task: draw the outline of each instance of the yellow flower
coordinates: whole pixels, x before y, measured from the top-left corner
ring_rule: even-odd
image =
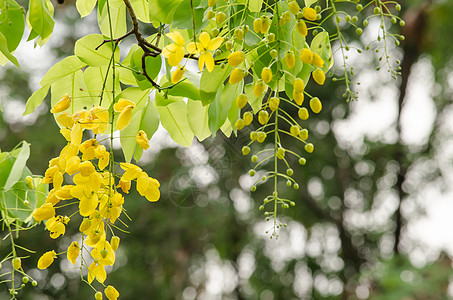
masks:
[[[81,125],[81,124],[78,123],[74,125],[71,132],[71,145],[76,146],[80,145],[82,139],[83,133],[83,129]]]
[[[315,10],[315,9],[308,7],[304,7],[303,10],[303,17],[307,19],[307,20],[314,21],[316,20],[317,14]]]
[[[133,164],[127,163],[120,163],[120,166],[125,172],[122,176],[120,180],[121,181],[130,181],[135,179],[139,176],[142,171],[143,170],[139,167]]]
[[[229,82],[231,85],[239,83],[244,77],[244,72],[243,70],[239,68],[234,68],[230,75]]]
[[[60,199],[56,197],[56,190],[54,189],[52,189],[49,193],[46,199],[45,203],[49,203],[53,205],[57,204],[60,200]]]
[[[261,79],[260,79],[256,81],[256,83],[254,87],[254,93],[256,97],[258,97],[262,95],[266,87],[266,86],[263,80]]]
[[[118,249],[120,241],[120,238],[117,236],[113,236],[111,239],[111,246],[114,252],[115,251]]]
[[[294,90],[297,93],[302,93],[304,90],[305,85],[304,84],[303,80],[299,78],[296,78],[293,84]]]
[[[263,67],[261,74],[261,78],[265,83],[269,83],[272,79],[272,72],[270,68],[266,67],[264,69]]]
[[[89,139],[91,140],[87,140],[78,146],[79,151],[83,153],[82,158],[82,160],[86,161],[87,160],[91,160],[95,158],[95,150],[98,145],[98,143],[96,139]]]
[[[219,48],[223,41],[223,37],[217,37],[212,40],[208,32],[202,32],[199,37],[200,42],[195,43],[191,42],[187,45],[187,49],[191,55],[192,54],[201,53],[198,59],[198,63],[200,71],[202,71],[203,67],[206,66],[206,69],[211,73],[215,64],[214,59],[212,55],[209,51],[214,51]]]
[[[117,103],[114,104],[114,108],[113,106],[115,112],[120,112],[127,108],[127,107],[132,106],[135,108],[135,103],[132,101],[126,99],[120,98]]]
[[[293,51],[287,51],[285,54],[285,61],[289,69],[292,69],[295,65],[295,56]]]
[[[313,64],[318,67],[321,68],[323,67],[324,63],[324,62],[320,56],[318,55],[320,54],[314,53],[313,60]]]
[[[170,66],[176,66],[180,63],[184,56],[184,49],[185,41],[181,33],[177,31],[174,31],[165,35],[175,42],[164,47],[162,51],[162,55],[166,58]]]
[[[58,123],[66,128],[72,128],[74,122],[72,118],[72,116],[65,112],[61,114],[56,118],[56,119]]]
[[[37,265],[39,269],[45,269],[49,267],[53,262],[55,257],[56,257],[56,252],[53,250],[45,253],[39,258],[38,263]]]
[[[104,265],[100,264],[98,260],[97,262],[96,260],[89,266],[88,271],[88,283],[89,281],[90,285],[95,278],[98,282],[102,283],[104,282],[107,276],[106,272],[104,268]]]
[[[144,195],[148,201],[153,202],[158,201],[160,197],[160,192],[159,190],[160,184],[156,179],[152,178],[149,177],[148,180],[149,182],[148,187],[144,194]]]
[[[149,184],[148,176],[145,172],[141,172],[139,176],[137,178],[137,183],[136,188],[140,195],[144,196],[148,188]]]
[[[146,132],[142,130],[140,130],[136,136],[136,141],[142,149],[147,150],[149,147],[149,141]]]
[[[85,161],[81,163],[80,162],[79,169],[80,173],[83,177],[87,177],[91,175],[91,174],[95,172],[95,169],[93,165],[90,161]]]
[[[129,181],[124,181],[120,180],[118,186],[117,184],[117,188],[121,188],[124,193],[128,194],[131,187],[131,182]]]
[[[104,292],[106,296],[109,300],[117,300],[118,296],[119,298],[119,293],[113,286],[109,285],[104,291]]]
[[[324,72],[320,69],[316,69],[312,74],[313,78],[319,85],[323,85],[325,81],[325,76]]]
[[[297,105],[301,106],[304,100],[304,96],[303,92],[296,92],[296,90],[293,91],[293,95],[294,101],[295,101]]]
[[[107,166],[109,163],[109,159],[110,155],[108,151],[107,153],[106,147],[103,145],[99,145],[95,150],[95,157],[99,159],[98,166],[100,170],[104,170]]]
[[[33,216],[35,220],[39,222],[40,221],[47,220],[55,216],[55,210],[52,203],[46,202],[48,203],[45,203],[33,213]]]
[[[71,99],[68,94],[65,94],[54,106],[50,111],[52,113],[57,113],[62,112],[69,108],[71,103]]]
[[[242,63],[245,59],[245,55],[243,51],[238,51],[231,53],[228,57],[228,63],[233,67],[235,67]]]
[[[62,188],[55,192],[55,197],[60,200],[65,200],[72,199],[73,197],[70,192],[73,186],[75,185],[66,185],[62,187]],[[47,203],[47,200],[46,201]]]
[[[65,233],[65,226],[69,221],[69,217],[65,216],[65,217],[59,215],[55,217],[55,216],[49,219],[46,224],[46,228],[51,232],[50,236],[53,240],[54,239],[58,238],[60,235],[64,235]]]
[[[315,113],[319,113],[322,109],[322,104],[319,98],[317,97],[315,97],[310,100],[310,106],[311,110]]]
[[[115,253],[112,248],[109,242],[104,239],[101,239],[97,244],[95,248],[91,251],[91,255],[94,260],[99,261],[100,264],[105,265],[103,266],[108,265],[112,266],[114,264],[115,260]]]
[[[132,112],[133,106],[128,106],[122,111],[121,112],[118,118],[117,123],[117,129],[120,130],[121,130],[127,127],[129,124],[131,120],[132,116]]]
[[[72,157],[68,159],[65,170],[67,174],[72,175],[78,172],[79,172],[79,168],[81,161],[79,157],[77,156],[72,156]]]
[[[75,265],[77,257],[79,256],[80,251],[80,247],[77,241],[73,241],[68,248],[67,253],[67,257],[70,262],[74,265]]]
[[[307,36],[308,32],[306,24],[303,20],[298,20],[296,24],[296,28],[299,33],[303,36]]]
[[[171,82],[175,84],[181,80],[183,76],[185,71],[185,67],[179,65],[176,70],[172,73],[171,78]]]
[[[237,97],[236,102],[236,104],[238,108],[242,109],[247,103],[248,100],[246,95],[245,94],[241,94]]]
[[[107,109],[100,106],[96,106],[91,109],[89,113],[91,114],[92,118],[92,122],[93,124],[92,129],[94,134],[100,134],[106,130],[108,126],[109,117],[109,113]]]
[[[313,58],[314,56],[313,52],[309,49],[308,48],[304,48],[300,53],[300,59],[301,59],[303,63],[310,64],[313,62]]]

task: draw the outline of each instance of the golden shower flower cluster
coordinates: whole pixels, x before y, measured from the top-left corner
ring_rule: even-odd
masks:
[[[94,138],[83,140],[83,131],[90,131],[94,134],[99,134],[105,131],[111,121],[108,110],[100,106],[96,106],[89,110],[81,110],[71,115],[66,112],[71,104],[70,96],[66,95],[50,110],[55,114],[61,113],[56,119],[62,127],[60,131],[67,143],[58,157],[51,159],[42,182],[53,185],[44,204],[35,210],[33,216],[36,221],[43,221],[53,240],[65,234],[67,225],[74,219],[78,219],[77,214],[82,217],[79,227],[80,234],[77,240],[73,241],[64,253],[57,253],[53,250],[44,253],[38,261],[38,268],[45,269],[49,267],[57,256],[66,253],[67,259],[75,266],[78,260],[82,266],[88,269],[87,281],[91,284],[95,279],[102,285],[108,276],[104,267],[113,265],[115,261],[115,252],[118,248],[120,239],[111,231],[113,236],[108,238],[106,227],[111,227],[120,216],[123,210],[124,197],[117,189],[127,194],[131,187],[131,182],[136,182],[136,190],[150,202],[158,201],[160,197],[159,182],[155,179],[150,177],[139,167],[130,163],[119,163],[119,167],[125,172],[121,176],[116,174],[114,169],[116,162],[112,161],[111,153]],[[136,107],[134,102],[126,99],[121,99],[113,105],[113,110],[119,114],[116,126],[120,130],[128,126],[132,115],[131,110]],[[140,131],[137,135],[136,140],[139,146],[145,149],[150,146],[145,131]],[[109,300],[116,299],[119,295],[114,287],[108,286],[103,292]],[[69,217],[65,215],[57,213],[58,209],[67,211],[71,206],[76,208]],[[64,184],[64,175],[71,179],[72,184]],[[90,253],[89,257],[83,257],[84,249]],[[102,299],[102,294],[97,294],[96,299]]]

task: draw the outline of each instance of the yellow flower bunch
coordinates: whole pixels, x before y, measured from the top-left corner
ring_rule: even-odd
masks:
[[[56,239],[66,233],[66,226],[71,220],[68,216],[57,215],[58,205],[61,201],[65,202],[64,206],[76,205],[77,209],[71,217],[78,213],[83,219],[79,227],[82,243],[78,240],[72,242],[66,252],[67,258],[74,266],[82,252],[82,247],[91,247],[90,255],[93,261],[88,267],[84,258],[80,259],[80,263],[89,270],[87,281],[91,284],[95,279],[103,285],[107,275],[104,266],[112,266],[115,261],[115,253],[119,245],[119,238],[114,235],[109,242],[107,238],[106,227],[114,223],[120,216],[123,211],[124,196],[116,189],[120,188],[124,193],[128,193],[131,186],[131,181],[136,181],[136,188],[140,195],[153,202],[160,198],[159,183],[156,179],[150,177],[138,166],[128,163],[119,163],[124,172],[118,182],[110,155],[105,146],[94,138],[83,141],[83,134],[85,130],[90,130],[93,134],[104,132],[110,122],[108,110],[99,106],[95,106],[90,110],[82,110],[70,115],[63,111],[68,108],[67,101],[70,97],[66,96],[51,109],[55,113],[63,113],[56,119],[63,127],[60,132],[68,143],[61,151],[59,156],[50,160],[49,165],[41,182],[53,185],[43,205],[34,211],[33,216],[36,221],[46,221],[45,225],[50,234],[50,238]],[[113,110],[119,113],[117,120],[117,128],[122,129],[129,125],[135,103],[125,99],[120,99],[113,106]],[[48,268],[59,254],[52,250],[43,254],[38,262],[38,268],[43,269]],[[137,133],[136,141],[140,147],[146,150],[149,146],[149,141],[145,132],[141,130]],[[117,299],[119,295],[118,291],[112,286],[108,286],[104,292],[108,299]],[[73,184],[63,184],[65,174],[72,177]]]

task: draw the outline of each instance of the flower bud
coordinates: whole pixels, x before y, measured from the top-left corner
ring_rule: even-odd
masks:
[[[235,67],[242,63],[245,59],[245,55],[243,51],[238,51],[231,53],[228,57],[228,63],[233,67]],[[231,41],[230,43],[232,44]]]
[[[258,97],[262,95],[266,87],[266,86],[263,80],[261,79],[260,79],[256,81],[256,83],[254,87],[254,93],[256,97]]]
[[[311,21],[315,21],[317,17],[317,13],[316,13],[315,9],[308,7],[304,7],[303,10],[303,14],[304,18]]]
[[[299,134],[299,136],[302,140],[306,140],[308,137],[308,130],[306,129],[302,129]]]
[[[304,84],[303,80],[299,78],[296,78],[293,85],[294,89],[295,92],[298,93],[302,93],[304,90],[305,85]]]
[[[299,33],[303,36],[307,36],[308,32],[307,26],[306,25],[304,21],[302,20],[298,20],[296,24],[296,28]]]
[[[111,239],[111,246],[114,252],[115,251],[118,249],[120,241],[120,238],[117,236],[113,236]]]
[[[185,67],[179,65],[176,70],[172,73],[171,78],[171,82],[175,84],[181,80],[183,76],[185,71]]]
[[[303,92],[299,93],[297,93],[294,89],[293,94],[294,101],[295,101],[297,105],[301,106],[302,105],[304,100],[304,96]]]
[[[297,2],[296,1],[292,1],[288,3],[288,5],[289,9],[292,14],[297,15],[297,14],[300,10],[300,8]]]
[[[253,120],[253,116],[251,112],[245,112],[243,115],[244,122],[246,126],[250,125],[251,124]]]
[[[322,104],[319,98],[317,97],[315,97],[310,100],[310,106],[311,110],[315,113],[319,113],[322,109]]]
[[[304,148],[306,152],[307,151],[308,153],[312,153],[314,150],[314,145],[311,143],[307,143],[309,144],[306,144]]]
[[[257,33],[261,32],[262,24],[262,20],[259,18],[258,18],[254,20],[253,25],[254,31]]]
[[[244,120],[240,118],[235,122],[235,128],[238,130],[242,130],[245,126]]]
[[[262,69],[261,74],[261,78],[265,83],[269,83],[272,79],[272,72],[270,68],[266,67]]]
[[[21,259],[17,257],[16,257],[12,259],[12,265],[15,270],[19,270],[21,267]]]
[[[261,16],[261,27],[260,31],[263,35],[265,33],[269,30],[270,26],[270,22],[271,23],[269,18],[266,16]]]
[[[245,94],[240,94],[237,98],[236,100],[236,104],[238,108],[242,109],[247,103],[247,99],[248,100],[246,95]]]
[[[257,140],[259,143],[263,143],[267,136],[267,134],[263,132],[258,132],[258,136]]]
[[[298,112],[298,115],[301,120],[307,120],[309,118],[309,114],[307,109],[305,108],[300,108]]]
[[[290,131],[291,135],[296,136],[298,136],[300,132],[300,130],[299,126],[295,125],[293,125],[290,127]]]
[[[277,110],[279,106],[280,101],[278,97],[272,97],[271,99],[270,97],[268,104],[269,102],[269,108],[273,111]]]
[[[285,54],[285,60],[286,64],[290,70],[291,69],[295,66],[295,56],[293,51],[287,51]]]
[[[324,72],[320,69],[316,69],[312,74],[314,81],[320,85],[323,85],[325,81],[325,76]]]
[[[225,13],[221,12],[217,12],[216,16],[216,20],[217,24],[219,24],[223,22],[224,20],[225,22],[226,17]]]
[[[236,84],[243,80],[244,76],[244,72],[243,70],[239,68],[234,68],[230,75],[229,82],[231,85]]]
[[[262,110],[259,112],[258,119],[259,123],[262,125],[266,124],[268,122],[269,116],[268,112],[264,110]]]
[[[320,56],[318,55],[320,54],[314,53],[313,56],[313,64],[318,67],[321,68],[324,66],[324,62]]]
[[[314,56],[313,52],[309,49],[307,48],[303,48],[305,49],[301,50],[300,57],[303,63],[310,64],[313,62],[313,58]]]

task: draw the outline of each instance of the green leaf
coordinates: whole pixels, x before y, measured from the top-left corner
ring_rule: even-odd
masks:
[[[177,96],[186,97],[193,100],[200,100],[200,94],[199,90],[195,85],[190,82],[186,81],[181,82],[174,86],[170,89],[168,90],[168,94],[173,96]]]
[[[164,23],[169,24],[173,21],[173,15],[178,6],[183,0],[149,0],[149,8],[150,20]]]
[[[248,99],[248,102],[252,108],[254,113],[256,114],[261,108],[262,104],[262,101],[264,97],[264,92],[260,97],[256,97],[254,93],[254,88],[253,84],[247,84],[244,89],[245,89],[245,93]]]
[[[0,3],[0,33],[2,33],[6,39],[8,47],[9,52],[13,52],[19,44],[22,38],[25,26],[24,11],[19,4],[18,4],[13,0],[2,0]]]
[[[54,82],[51,86],[51,105],[52,107],[67,93],[72,100],[71,105],[67,112],[70,114],[74,114],[76,112],[85,108],[91,108],[93,104],[91,97],[87,97],[87,94],[84,82],[83,81],[83,73],[80,69],[74,73],[68,75]],[[55,119],[60,114],[54,114]]]
[[[106,43],[101,46],[97,49],[94,49],[103,43],[104,39],[103,35],[96,34],[90,34],[78,40],[75,44],[75,55],[82,61],[91,66],[97,67],[104,66],[108,65],[112,57],[113,47],[111,43]],[[118,47],[116,47],[115,52],[115,61],[119,61],[120,52]]]
[[[24,110],[23,116],[27,115],[33,112],[37,106],[38,107],[41,104],[47,95],[50,87],[50,85],[46,85],[33,93],[27,101],[25,111]]]
[[[208,71],[203,72],[201,77],[200,84],[200,97],[202,102],[204,106],[214,101],[218,90],[223,86],[223,83],[228,76],[231,72],[232,68],[231,66],[227,64],[223,68],[218,65],[215,66],[212,72],[206,72]]]
[[[148,1],[144,0],[131,0],[130,2],[134,11],[135,11],[137,18],[141,21],[145,23],[150,23],[149,10],[149,6]]]
[[[334,61],[333,60],[332,52],[330,42],[329,35],[327,32],[323,31],[323,32],[318,33],[313,39],[310,46],[311,50],[312,51],[319,54],[322,59],[325,61],[324,65],[321,69],[326,73],[333,65]]]
[[[192,143],[194,135],[190,127],[187,116],[187,104],[183,101],[178,102],[172,103],[166,106],[157,106],[157,109],[159,112],[162,125],[168,132],[173,140],[177,143],[188,148]]]
[[[305,0],[305,6],[308,7],[317,2],[319,0]]]
[[[219,89],[214,102],[209,105],[208,113],[209,117],[209,128],[214,136],[217,131],[225,122],[228,116],[228,113],[233,103],[237,97],[240,92],[242,92],[243,84],[242,80],[241,83],[233,85],[227,83],[223,89]]]
[[[10,61],[18,67],[20,67],[18,62],[16,58],[9,52],[7,41],[4,35],[0,32],[0,52]]]
[[[156,106],[166,106],[172,103],[179,102],[183,100],[183,97],[171,96],[163,92],[156,91],[155,98],[155,102]]]
[[[203,106],[200,101],[196,101],[189,99],[187,105],[188,121],[191,129],[200,142],[202,141],[211,135],[211,131],[209,130],[208,113],[208,106]]]
[[[123,153],[125,158],[125,162],[130,163],[134,155],[134,150],[138,146],[136,142],[136,136],[139,130],[142,112],[142,110],[138,110],[133,115],[131,121],[127,127],[120,131],[120,140]]]
[[[30,155],[30,148],[28,143],[24,141],[23,140],[21,150],[15,161],[13,165],[10,173],[4,187],[5,190],[8,190],[19,180],[22,175],[26,162],[28,159]]]
[[[96,5],[97,1],[98,0],[76,0],[76,7],[81,17],[82,18],[90,14]]]
[[[262,6],[263,0],[250,0],[249,5],[249,11],[252,12],[260,12]]]
[[[108,2],[110,5],[110,9],[100,9],[107,4],[105,0],[103,1],[99,1],[98,8],[98,15],[97,13],[98,24],[102,34],[110,38],[118,38],[122,36],[127,33],[126,16],[126,8],[124,2],[121,0],[111,0]],[[110,10],[110,19],[108,13]],[[112,33],[110,30],[111,27]],[[110,21],[112,22],[110,25]]]
[[[69,56],[52,66],[49,70],[41,80],[40,83],[43,87],[52,83],[64,77],[77,71],[86,66],[86,63],[82,62],[78,57],[73,55],[74,56]]]
[[[46,40],[52,34],[54,25],[55,23],[53,19],[53,6],[51,2],[47,0],[29,0],[29,6],[28,17],[29,23],[34,32],[40,36],[42,40]]]
[[[182,1],[179,5],[175,11],[173,16],[173,20],[171,24],[172,28],[187,29],[193,29],[193,21],[190,1]],[[199,5],[200,1],[194,1],[193,5],[194,9],[195,23],[196,33],[200,32],[202,28],[206,27],[210,20],[204,19],[204,13],[206,9],[205,7],[195,8]]]
[[[146,106],[147,105],[149,98],[150,89],[144,90],[141,89],[137,87],[129,87],[122,91],[116,98],[118,99],[122,98],[127,99],[133,101],[136,105],[135,110],[139,110]]]
[[[143,110],[140,127],[141,130],[145,131],[147,135],[150,141],[152,137],[157,130],[159,126],[160,121],[159,114],[153,102],[149,101]],[[136,147],[134,157],[135,160],[138,161],[142,155],[143,151],[142,147]]]
[[[84,82],[86,86],[86,89],[84,89],[83,95],[86,99],[91,97],[90,101],[86,100],[86,104],[88,109],[95,105],[99,105],[107,109],[109,108],[114,99],[112,94],[113,88],[113,73],[111,69],[107,73],[108,67],[105,66],[101,67],[88,67],[85,71],[83,75]],[[116,68],[115,85],[115,93],[121,93],[121,87],[119,83],[119,76],[118,71]],[[101,103],[101,89],[104,88],[104,92],[102,94],[103,99]]]

